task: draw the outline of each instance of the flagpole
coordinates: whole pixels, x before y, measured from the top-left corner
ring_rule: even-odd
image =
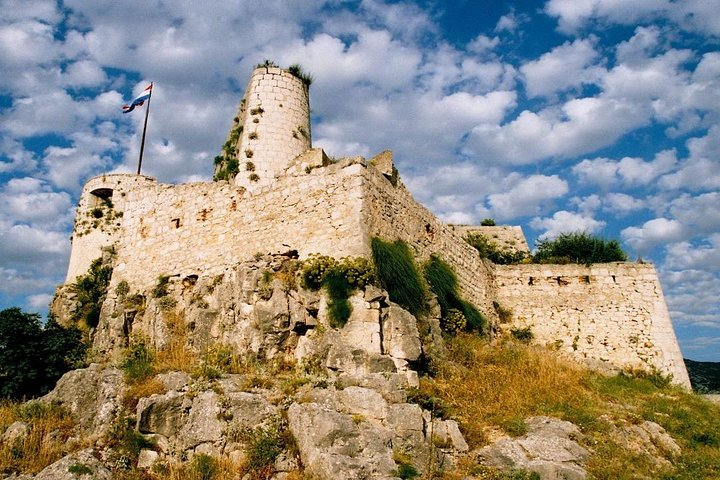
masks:
[[[141,143],[137,173],[139,176],[141,173],[141,169],[143,157],[144,149],[146,134],[149,112],[150,108],[150,104],[152,93],[152,87],[148,96],[146,114],[145,116],[143,131]],[[151,88],[153,84],[151,82]]]

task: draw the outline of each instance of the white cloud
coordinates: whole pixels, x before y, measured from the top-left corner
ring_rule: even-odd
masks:
[[[508,190],[502,193],[488,195],[488,208],[499,220],[505,220],[523,216],[539,214],[546,210],[551,203],[568,192],[568,183],[557,176],[534,175],[518,181]]]
[[[563,233],[582,232],[595,233],[601,230],[607,224],[603,221],[597,220],[587,215],[562,210],[554,213],[552,217],[546,217],[544,218],[536,217],[531,220],[530,225],[534,230],[545,230],[539,237],[541,239],[547,239],[554,238]]]
[[[660,178],[659,183],[662,188],[677,189],[685,188],[696,191],[720,188],[720,164],[717,160],[717,154],[720,150],[720,128],[716,125],[710,128],[706,136],[692,138],[687,141],[687,147],[690,153],[687,159],[682,160],[677,170]]]
[[[671,171],[677,162],[675,150],[666,150],[657,153],[652,161],[647,162],[635,157],[625,157],[618,161],[602,157],[594,159],[586,159],[572,167],[572,171],[583,183],[590,184],[594,183],[606,189],[613,185],[621,183],[627,186],[647,185],[660,176]]]
[[[559,30],[566,33],[573,33],[582,28],[591,20],[597,20],[603,23],[630,25],[641,22],[664,18],[672,20],[686,30],[713,35],[720,35],[720,24],[715,7],[712,2],[700,0],[678,0],[674,2],[667,0],[550,0],[544,9],[549,15],[558,17],[559,23]]]
[[[637,198],[627,194],[621,193],[609,193],[603,197],[604,211],[610,212],[619,217],[623,217],[629,214],[643,209],[647,207],[646,203],[643,199]]]
[[[720,233],[711,234],[707,239],[698,243],[692,243],[687,241],[675,243],[668,246],[667,255],[665,264],[667,268],[683,270],[688,269],[695,269],[713,271],[717,272],[720,268]]]
[[[646,222],[640,227],[627,227],[621,231],[621,236],[624,242],[630,246],[639,254],[644,255],[652,248],[658,245],[665,244],[680,240],[685,237],[686,233],[685,229],[681,222],[673,219],[661,218],[656,218]]]
[[[528,95],[532,97],[539,96],[550,96],[556,93],[572,88],[576,88],[587,83],[595,83],[601,78],[605,71],[602,67],[593,66],[598,57],[598,53],[589,39],[578,39],[571,43],[567,42],[542,55],[539,59],[527,62],[519,68],[523,75]]]

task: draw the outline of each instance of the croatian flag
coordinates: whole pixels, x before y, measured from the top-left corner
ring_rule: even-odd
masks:
[[[152,82],[141,94],[132,101],[130,105],[123,105],[122,110],[123,108],[123,113],[128,113],[134,110],[135,106],[142,106],[146,100],[150,98],[153,86]]]

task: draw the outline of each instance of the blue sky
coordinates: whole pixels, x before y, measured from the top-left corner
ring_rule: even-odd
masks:
[[[135,170],[143,113],[123,115],[120,108],[151,81],[156,83],[143,171],[165,182],[207,181],[253,66],[267,58],[283,65],[299,62],[316,77],[311,90],[314,144],[333,156],[373,154],[391,148],[404,180],[419,200],[448,222],[475,223],[487,217],[523,227],[530,242],[566,231],[584,230],[621,240],[631,257],[655,262],[685,357],[720,362],[720,125],[720,21],[715,0],[563,0],[488,2],[470,1],[438,2],[229,0],[202,5],[194,1],[0,0],[0,307],[15,306],[43,312],[66,271],[74,206],[86,178],[105,172]]]

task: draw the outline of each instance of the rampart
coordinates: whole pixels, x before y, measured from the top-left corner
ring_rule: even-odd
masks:
[[[553,347],[581,359],[600,360],[621,368],[642,369],[655,368],[661,372],[672,374],[675,382],[689,387],[689,380],[655,269],[651,264],[611,263],[588,266],[576,265],[526,265],[496,266],[495,275],[498,303],[513,313],[513,326],[517,328],[531,327],[536,341]]]

